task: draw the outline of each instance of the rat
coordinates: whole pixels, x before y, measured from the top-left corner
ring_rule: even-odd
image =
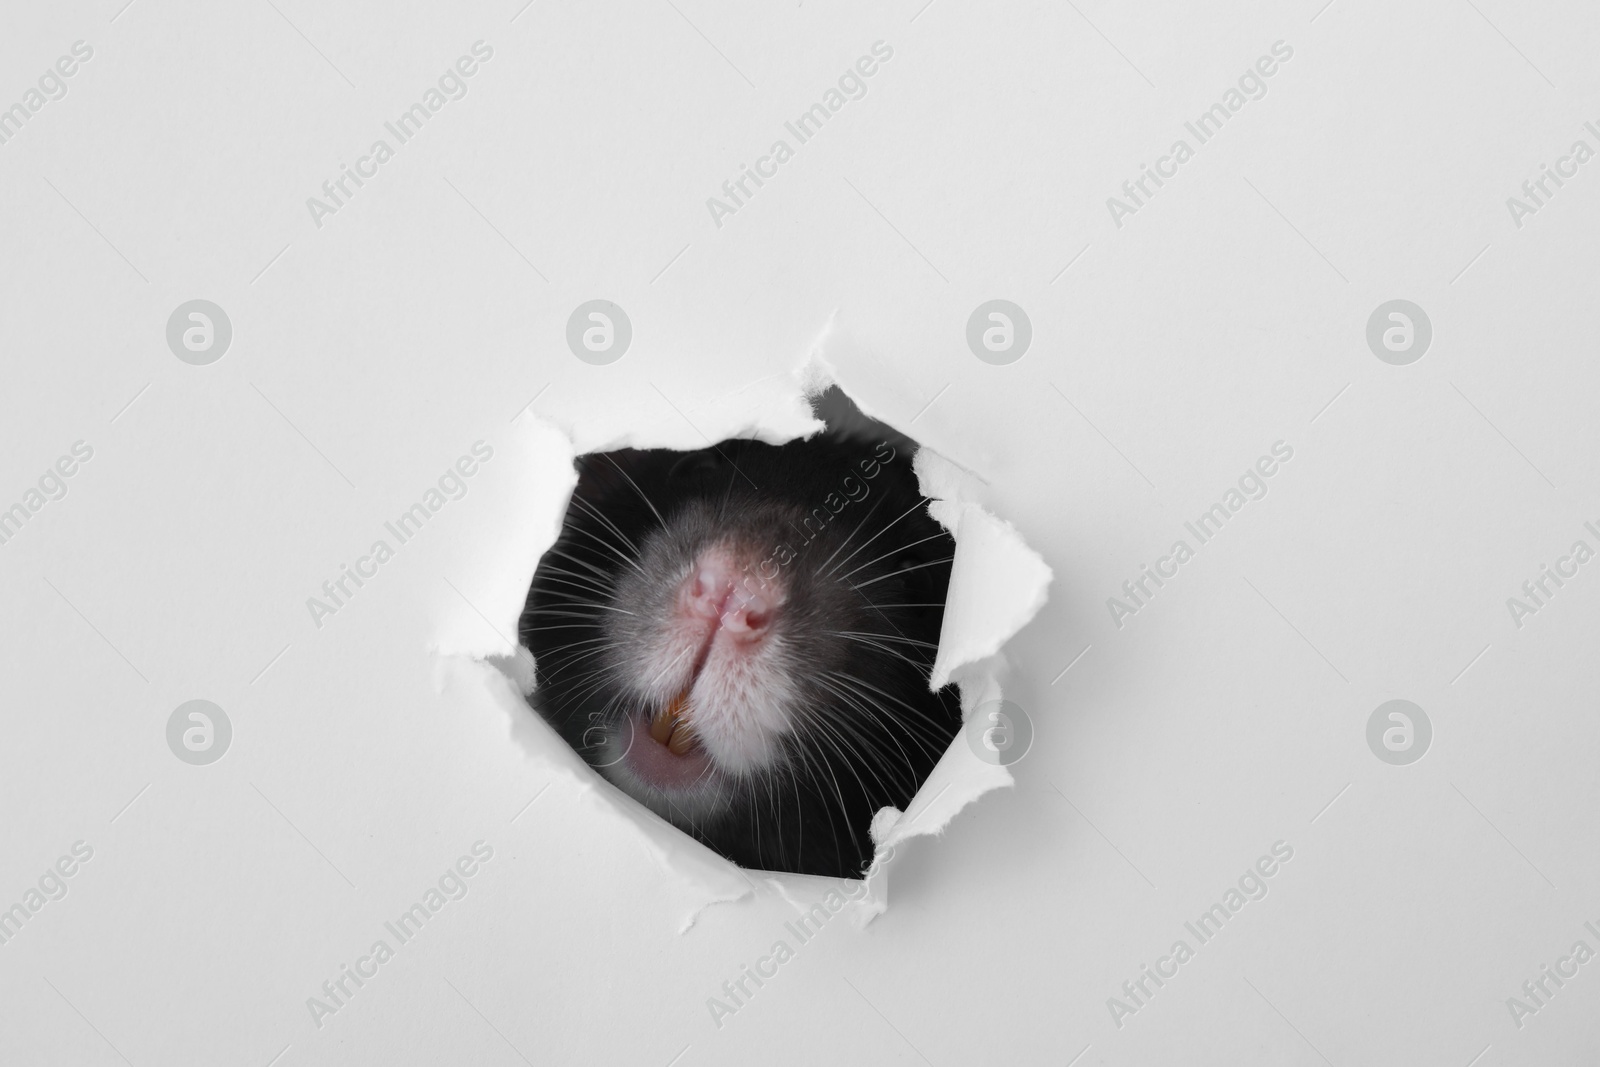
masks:
[[[904,810],[962,725],[956,686],[929,687],[956,543],[930,513],[911,465],[912,442],[890,432],[874,442],[835,428],[781,445],[735,438],[698,451],[620,449],[578,457],[578,481],[557,540],[538,563],[518,629],[536,664],[532,704],[582,757],[612,784],[718,853],[745,868],[859,878],[872,859],[871,817],[886,804]]]

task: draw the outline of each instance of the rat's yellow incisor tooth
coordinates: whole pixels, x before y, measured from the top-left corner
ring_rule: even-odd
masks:
[[[683,754],[689,744],[686,717],[687,692],[676,695],[667,706],[656,711],[652,717],[650,727],[650,733],[657,742],[666,745],[679,755]],[[685,736],[674,745],[671,743],[676,731]]]
[[[694,741],[693,735],[688,723],[679,719],[667,745],[670,751],[679,756],[685,755],[693,745]]]
[[[650,725],[650,734],[658,743],[666,744],[677,722],[676,710],[676,700],[672,706],[657,709],[652,717]]]

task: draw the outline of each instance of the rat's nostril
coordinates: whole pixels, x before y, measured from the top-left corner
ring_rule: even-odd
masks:
[[[742,562],[744,555],[720,546],[706,551],[696,560],[682,588],[682,608],[691,615],[703,619],[714,619],[721,630],[743,637],[757,637],[768,629],[784,597],[780,583],[762,578],[755,562]]]
[[[741,637],[760,637],[770,626],[782,600],[782,591],[769,582],[761,585],[747,584],[739,589],[734,589],[722,614],[722,629]]]
[[[772,614],[772,604],[764,597],[736,591],[721,619],[723,629],[749,636],[756,636],[767,628]]]
[[[687,591],[688,600],[695,611],[701,615],[719,615],[733,585],[732,575],[723,567],[714,563],[702,563],[695,569]]]

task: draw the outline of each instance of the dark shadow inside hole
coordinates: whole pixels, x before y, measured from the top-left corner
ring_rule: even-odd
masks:
[[[956,688],[929,691],[955,543],[930,515],[911,466],[916,442],[864,414],[836,387],[812,398],[826,432],[780,445],[733,438],[701,450],[627,449],[579,456],[577,484],[558,539],[538,564],[521,620],[519,637],[535,656],[536,685],[529,701],[603,778],[685,832],[744,868],[857,878],[871,862],[870,820],[886,804],[904,810],[962,725]]]

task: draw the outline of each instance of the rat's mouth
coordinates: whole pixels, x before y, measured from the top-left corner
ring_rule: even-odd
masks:
[[[788,597],[776,580],[756,577],[728,547],[718,545],[700,552],[679,580],[662,635],[669,647],[677,646],[677,655],[641,687],[644,705],[627,719],[634,737],[617,761],[640,786],[684,800],[688,794],[706,795],[761,761],[762,723],[750,724],[749,706],[764,707],[762,679],[774,670],[761,664],[772,642],[775,618]],[[662,704],[658,700],[669,685],[677,691]]]
[[[716,766],[710,755],[697,741],[687,714],[687,693],[683,693],[653,713],[639,713],[634,716],[634,740],[622,760],[627,769],[643,783],[663,792],[680,792],[697,790],[711,784],[717,775]]]
[[[656,742],[664,745],[677,756],[685,756],[696,746],[696,741],[687,716],[687,692],[677,695],[667,706],[660,709],[651,717],[649,733]]]

